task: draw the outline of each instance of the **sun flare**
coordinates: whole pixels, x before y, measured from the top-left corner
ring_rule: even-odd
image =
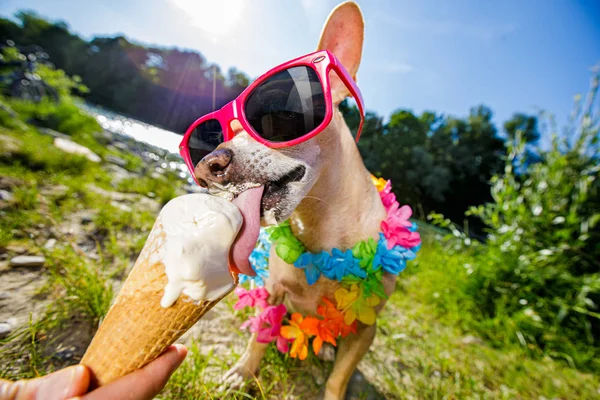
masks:
[[[171,2],[182,10],[187,13],[193,25],[213,35],[222,35],[228,33],[234,25],[240,18],[242,14],[242,9],[244,5],[243,0],[171,0]]]

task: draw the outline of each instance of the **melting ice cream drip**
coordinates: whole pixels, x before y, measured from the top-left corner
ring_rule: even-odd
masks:
[[[152,257],[151,262],[160,261],[164,264],[168,280],[161,302],[161,307],[170,307],[183,293],[195,301],[205,300],[212,301],[216,300],[229,291],[234,284],[228,266],[228,260],[230,248],[242,225],[242,216],[237,207],[227,200],[202,193],[195,193],[175,198],[165,205],[160,213],[156,226],[162,226],[164,243]]]

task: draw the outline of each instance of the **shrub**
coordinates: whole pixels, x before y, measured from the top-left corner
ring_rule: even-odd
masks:
[[[600,167],[599,138],[600,114],[596,97],[598,76],[592,80],[592,88],[584,104],[578,101],[565,135],[558,135],[551,118],[543,128],[553,138],[548,150],[538,149],[540,161],[526,166],[527,145],[519,131],[514,141],[508,141],[509,154],[503,174],[492,178],[492,193],[494,202],[470,209],[469,214],[479,216],[488,227],[489,238],[485,258],[471,278],[467,290],[477,296],[479,309],[494,322],[487,321],[482,332],[495,341],[517,340],[523,345],[552,356],[565,358],[572,365],[594,368],[600,367],[600,285],[600,184],[599,175]]]

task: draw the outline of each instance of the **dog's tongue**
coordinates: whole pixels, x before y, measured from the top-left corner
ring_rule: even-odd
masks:
[[[235,272],[252,276],[256,275],[248,260],[249,257],[256,244],[259,235],[260,223],[260,210],[261,202],[264,186],[249,189],[239,194],[237,198],[232,201],[239,209],[243,217],[243,225],[230,251],[230,269]]]

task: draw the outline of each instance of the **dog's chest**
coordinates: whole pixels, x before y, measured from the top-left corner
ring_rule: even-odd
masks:
[[[312,285],[308,285],[305,275],[303,270],[286,263],[277,257],[272,257],[269,264],[269,281],[267,285],[267,289],[271,296],[285,301],[288,311],[293,312],[299,312],[305,315],[316,315],[318,305],[322,303],[322,298],[334,299],[334,293],[340,286],[339,282],[328,279],[323,276],[316,282]]]

